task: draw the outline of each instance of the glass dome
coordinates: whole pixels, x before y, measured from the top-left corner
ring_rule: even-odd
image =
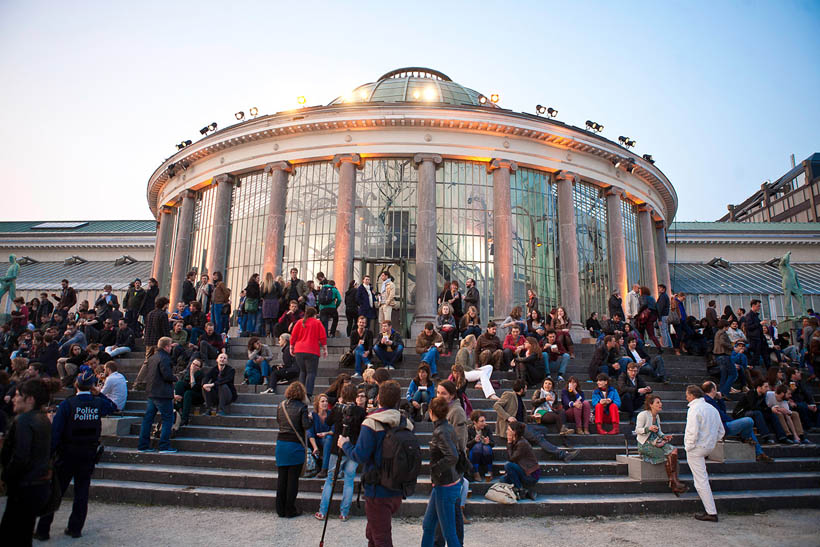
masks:
[[[455,105],[497,107],[482,94],[452,81],[447,75],[432,69],[420,67],[408,67],[394,70],[383,75],[375,82],[362,85],[348,93],[335,99],[330,105],[382,102],[387,103],[433,103]]]

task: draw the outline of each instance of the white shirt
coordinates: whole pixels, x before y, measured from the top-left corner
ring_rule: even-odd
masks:
[[[120,372],[114,372],[107,377],[101,392],[109,398],[116,406],[119,411],[123,410],[127,400],[127,380]]]
[[[636,315],[638,311],[639,307],[640,297],[639,293],[631,291],[627,295],[627,305],[626,314],[628,318],[630,318]]]
[[[688,403],[687,419],[684,437],[684,447],[688,451],[694,448],[702,448],[710,452],[719,440],[724,436],[725,432],[719,412],[701,397]]]

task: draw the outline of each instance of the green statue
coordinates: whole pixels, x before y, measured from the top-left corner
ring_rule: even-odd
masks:
[[[794,317],[794,312],[792,302],[792,297],[797,299],[800,309],[800,316],[805,315],[805,310],[802,287],[800,285],[796,272],[790,263],[790,258],[791,252],[787,251],[780,260],[778,265],[782,279],[782,287],[784,298],[784,309],[786,317]]]
[[[9,255],[9,261],[11,264],[8,269],[5,276],[0,277],[0,302],[2,299],[3,295],[8,294],[5,308],[7,313],[10,313],[11,305],[16,296],[16,279],[19,274],[19,265],[16,260],[16,256],[12,254],[13,255]]]

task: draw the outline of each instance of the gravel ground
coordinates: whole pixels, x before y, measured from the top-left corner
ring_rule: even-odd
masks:
[[[538,547],[546,545],[601,546],[609,545],[621,547],[671,545],[745,547],[768,546],[820,546],[820,510],[775,510],[755,515],[721,515],[718,524],[697,522],[689,516],[652,516],[605,518],[600,517],[586,518],[563,517],[522,519],[477,519],[466,527],[466,546],[496,545],[500,542],[517,547]],[[293,546],[318,545],[321,534],[321,524],[308,515],[289,520],[278,519],[274,514],[251,511],[160,507],[91,503],[83,538],[74,540],[62,534],[71,506],[70,500],[65,500],[53,524],[51,541],[41,545],[112,545],[153,547],[165,545],[189,545],[245,547],[254,545]],[[349,547],[367,544],[364,536],[365,518],[354,518],[346,523],[331,519],[324,545]],[[393,530],[394,542],[397,547],[420,545],[421,519],[395,519]],[[6,498],[1,498],[0,510],[4,509]]]

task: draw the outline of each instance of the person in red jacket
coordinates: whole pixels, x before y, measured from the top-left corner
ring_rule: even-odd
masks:
[[[512,327],[510,333],[505,338],[503,344],[503,357],[504,369],[508,370],[511,363],[519,352],[523,350],[525,345],[525,338],[520,333],[520,329],[517,324]]]
[[[315,378],[317,373],[320,356],[328,356],[326,331],[320,321],[316,318],[317,312],[315,308],[307,307],[303,318],[295,323],[292,330],[290,343],[291,347],[291,352],[294,356],[299,369],[299,381],[305,385],[308,397],[312,397]]]

